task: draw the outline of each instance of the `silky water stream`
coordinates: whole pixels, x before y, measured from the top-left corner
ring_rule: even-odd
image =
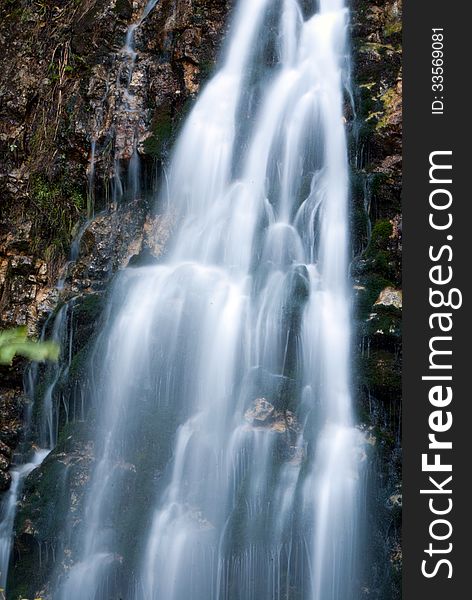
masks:
[[[360,596],[361,513],[365,462],[362,434],[355,425],[351,387],[351,330],[349,264],[349,179],[344,112],[350,53],[346,36],[350,16],[343,0],[318,0],[309,10],[294,0],[238,0],[220,66],[200,94],[179,135],[157,204],[171,215],[175,225],[171,246],[165,260],[157,265],[125,270],[116,280],[110,294],[106,322],[93,351],[93,392],[90,401],[96,416],[95,459],[87,488],[82,522],[74,531],[74,563],[65,575],[59,574],[53,600],[357,600]],[[134,62],[133,30],[127,40],[130,60]]]

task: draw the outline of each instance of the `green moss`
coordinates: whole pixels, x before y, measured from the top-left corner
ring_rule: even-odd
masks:
[[[51,62],[48,67],[48,73],[49,79],[51,82],[55,82],[59,80],[59,66],[56,62]]]
[[[381,196],[383,191],[383,187],[387,184],[388,186],[388,176],[384,173],[374,173],[369,175],[371,176],[370,184],[370,188],[372,196]]]
[[[392,52],[396,49],[390,44],[385,44],[374,42],[368,42],[364,44],[361,44],[360,48],[360,52],[373,52],[378,55],[381,56],[388,52]]]
[[[359,120],[356,126],[357,127],[356,134],[352,139],[352,141],[355,145],[353,149],[354,152],[358,150],[363,144],[370,142],[371,138],[375,131],[376,123],[372,118],[368,117],[381,109],[380,108],[375,91],[367,87],[358,90]]]
[[[372,311],[372,307],[383,288],[393,285],[391,281],[380,274],[374,272],[372,273],[367,273],[362,275],[359,281],[362,288],[357,295],[357,301],[356,314],[360,322],[363,323]]]
[[[398,101],[399,95],[395,87],[391,87],[382,95],[380,99],[383,105],[383,110],[380,114],[384,115],[378,120],[377,129],[383,129],[389,125],[389,116],[393,113],[395,109],[395,105]]]
[[[84,208],[84,199],[79,191],[71,186],[68,182],[64,181],[56,182],[50,182],[45,178],[37,175],[33,180],[31,190],[36,204],[41,208],[49,210],[54,209],[54,205],[61,196],[68,195],[74,207],[80,210]]]
[[[395,258],[392,252],[390,241],[393,231],[393,224],[387,219],[380,219],[374,225],[371,236],[371,239],[365,255],[369,262],[369,270],[376,273],[385,279],[390,280],[395,280]]]
[[[49,525],[51,514],[51,510],[54,510],[50,503],[50,499],[55,495],[55,491],[58,483],[61,479],[65,468],[64,464],[54,460],[48,460],[43,463],[42,467],[30,475],[25,486],[25,490],[27,493],[27,500],[21,507],[18,513],[16,529],[20,531],[25,527],[28,521],[34,523],[37,534],[40,539],[47,539],[50,530]]]
[[[174,121],[174,131],[173,136],[176,137],[179,135],[184,125],[187,121],[187,119],[195,105],[196,101],[196,96],[192,95],[189,95],[182,104],[177,107],[175,112]]]
[[[72,325],[74,334],[72,341],[72,350],[74,354],[72,361],[72,365],[73,369],[71,375],[72,382],[85,373],[86,368],[85,363],[93,346],[98,328],[98,322],[101,316],[105,303],[104,297],[98,294],[90,294],[76,300],[72,310]]]
[[[401,397],[401,370],[400,365],[394,353],[384,350],[379,349],[371,353],[363,359],[363,367],[362,372],[365,379],[365,385],[370,389],[374,396],[381,400],[391,402],[397,402]]]
[[[104,297],[98,294],[89,294],[80,299],[74,306],[74,315],[77,321],[83,322],[84,324],[88,324],[97,320],[103,310],[104,304]]]
[[[32,423],[36,424],[41,422],[43,409],[43,404],[42,400],[46,392],[47,387],[48,383],[46,379],[46,374],[43,374],[38,382],[35,387],[34,392],[34,400],[32,410]]]
[[[144,149],[145,153],[153,157],[160,158],[167,147],[173,135],[173,122],[171,112],[171,108],[169,105],[165,105],[157,109],[152,121],[151,127],[152,135],[144,141]]]
[[[386,37],[391,37],[402,32],[402,22],[400,19],[396,20],[392,19],[391,21],[387,22],[384,29],[384,33]]]
[[[85,197],[78,188],[71,183],[65,176],[60,180],[52,181],[41,175],[37,175],[32,178],[30,186],[30,196],[33,206],[36,211],[33,234],[33,246],[36,251],[44,253],[45,257],[51,260],[58,254],[66,254],[69,248],[72,231],[77,220],[84,211],[86,206]]]
[[[389,219],[381,219],[376,222],[373,227],[368,252],[371,256],[378,253],[378,252],[386,249],[390,238],[393,232],[393,226]]]
[[[402,316],[402,311],[392,306],[375,305],[373,308],[374,310],[369,319],[365,322],[364,335],[369,336],[371,348],[386,349],[394,353],[401,342]]]
[[[45,578],[54,566],[54,555],[41,555],[41,544],[51,544],[51,540],[60,540],[60,535],[72,501],[73,486],[77,487],[78,478],[84,468],[80,461],[64,461],[62,452],[69,453],[77,448],[77,440],[88,440],[87,435],[89,427],[84,423],[67,424],[63,429],[56,450],[51,453],[40,466],[29,475],[25,482],[24,493],[20,502],[15,523],[16,543],[21,555],[21,560],[15,561],[10,570],[8,584],[9,598],[33,598],[38,589],[44,585]],[[75,518],[79,518],[81,505],[75,503]]]
[[[72,359],[69,370],[68,374],[69,378],[69,382],[79,380],[86,373],[89,354],[89,347],[87,346],[76,353]]]
[[[352,199],[350,217],[351,236],[354,256],[357,256],[363,252],[368,244],[369,228],[369,217],[366,211],[365,204],[365,199],[367,194],[371,194],[371,176],[354,171],[351,174],[351,195]]]

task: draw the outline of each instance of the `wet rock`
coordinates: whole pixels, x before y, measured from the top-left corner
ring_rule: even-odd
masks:
[[[269,401],[264,398],[259,398],[254,400],[251,407],[247,409],[244,415],[246,421],[256,428],[260,427],[272,431],[279,433],[284,433],[290,431],[295,432],[299,431],[299,425],[295,416],[291,411],[278,411]]]
[[[149,248],[144,247],[139,254],[136,254],[131,257],[128,264],[129,267],[154,266],[159,262],[157,258],[150,252]]]
[[[248,397],[268,397],[276,410],[281,410],[292,409],[292,402],[294,397],[296,397],[296,389],[297,385],[295,380],[289,377],[272,373],[260,367],[251,370],[248,375],[247,381],[244,382]]]
[[[4,492],[4,491],[8,490],[11,484],[11,476],[9,472],[5,469],[0,466],[0,492]]]
[[[374,426],[371,425],[369,426],[365,424],[358,425],[358,429],[362,432],[364,439],[366,443],[367,444],[373,447],[377,444],[377,438],[375,434]]]
[[[138,200],[125,205],[113,212],[98,215],[90,221],[83,233],[80,244],[79,255],[76,263],[72,265],[66,278],[66,286],[70,289],[70,293],[92,293],[103,290],[105,285],[115,272],[128,266],[138,266],[142,265],[139,256],[149,264],[156,263],[158,258],[163,254],[171,230],[172,222],[167,216],[153,216],[148,214]]]
[[[402,494],[397,493],[390,496],[388,500],[388,507],[391,508],[402,508]]]
[[[2,198],[2,214],[0,218],[0,322],[4,327],[27,323],[32,334],[57,301],[54,285],[67,260],[68,248],[75,223],[85,212],[85,189],[88,176],[92,195],[100,203],[112,177],[125,167],[136,147],[145,161],[160,160],[167,150],[188,98],[194,94],[213,63],[223,34],[230,3],[225,0],[187,0],[183,2],[160,1],[135,33],[136,59],[128,92],[129,58],[122,50],[127,27],[138,19],[146,4],[145,0],[92,1],[82,7],[73,0],[67,0],[60,11],[53,3],[23,5],[14,11],[7,5],[0,7],[0,46],[6,67],[0,76],[0,99],[3,109],[0,127],[0,194]],[[95,220],[87,234],[90,258],[82,254],[76,271],[70,273],[71,289],[80,291],[107,279],[145,245],[156,258],[162,254],[169,226],[150,214],[142,197],[130,208],[121,226],[112,214]],[[68,221],[58,232],[56,216],[52,214],[57,208],[64,209]],[[92,166],[90,142],[96,140],[95,162]]]
[[[389,286],[381,291],[378,298],[373,306],[381,305],[379,306],[392,306],[401,310],[402,306],[402,291]]]
[[[304,441],[300,437],[301,429],[295,414],[289,410],[278,411],[271,402],[264,398],[257,398],[245,412],[244,417],[251,428],[277,435],[274,451],[279,460],[291,463],[295,465],[299,465],[306,459],[306,449]]]
[[[13,455],[13,451],[19,442],[22,431],[22,417],[25,400],[21,391],[21,384],[22,370],[19,366],[14,364],[13,367],[1,367],[0,372],[0,378],[2,381],[2,388],[0,388],[0,490],[3,491],[9,488],[11,481],[11,477],[8,471],[10,468]],[[10,384],[11,388],[3,387]]]
[[[12,454],[12,449],[6,444],[0,440],[0,455],[3,455],[5,458],[10,459]]]
[[[245,415],[245,419],[251,423],[254,423],[254,421],[263,422],[267,421],[274,413],[274,406],[264,398],[260,398],[255,400],[252,407],[246,411]]]
[[[391,562],[394,569],[396,571],[400,574],[402,567],[402,548],[400,544],[396,543],[392,549],[390,557]]]
[[[27,584],[32,588],[30,597],[50,597],[45,591],[49,586],[44,576],[57,565],[56,559],[60,560],[62,565],[70,566],[72,559],[72,551],[67,547],[59,553],[58,549],[70,541],[58,537],[66,517],[71,524],[72,539],[82,521],[85,486],[88,480],[91,462],[93,458],[93,446],[86,436],[82,424],[70,424],[60,437],[57,448],[49,455],[40,466],[32,471],[25,481],[22,495],[19,500],[15,527],[14,552],[21,553],[21,563],[13,562],[10,574],[10,591],[16,598],[16,592],[24,588],[25,583],[24,574],[26,568],[28,573]],[[52,542],[56,544],[57,556],[42,552],[44,547]],[[38,596],[39,590],[43,590],[43,595]]]
[[[29,256],[20,255],[18,256],[13,256],[10,258],[9,267],[11,273],[16,275],[20,274],[24,274],[28,276],[30,280],[35,280],[34,275],[31,275],[31,273],[34,269],[34,261],[33,257]]]
[[[6,457],[1,454],[0,455],[0,471],[4,471],[8,468],[9,464],[9,462]]]
[[[214,530],[214,525],[206,518],[201,510],[194,507],[186,507],[187,511],[186,516],[189,522],[189,526],[197,529],[201,531],[210,530]]]

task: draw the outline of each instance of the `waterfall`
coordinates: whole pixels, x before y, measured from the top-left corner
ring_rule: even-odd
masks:
[[[117,63],[116,76],[114,91],[115,97],[113,101],[115,108],[113,123],[107,126],[105,106],[110,100],[110,73],[106,83],[104,93],[95,109],[91,125],[90,140],[90,151],[87,169],[87,216],[91,219],[95,210],[95,186],[96,162],[100,154],[107,153],[106,148],[112,141],[115,146],[113,164],[111,185],[112,193],[112,204],[115,208],[125,191],[130,197],[135,198],[139,197],[142,191],[141,187],[140,158],[138,153],[139,121],[144,108],[140,105],[139,98],[135,93],[133,78],[138,57],[138,52],[136,48],[136,38],[140,28],[157,5],[158,0],[147,0],[138,17],[127,27],[124,44],[116,54],[115,59]],[[130,159],[127,168],[127,181],[122,180],[121,157],[116,148],[118,136],[127,148],[126,157]]]
[[[0,590],[5,590],[7,579],[10,556],[12,545],[12,538],[14,522],[16,511],[16,505],[23,483],[26,478],[44,459],[47,455],[49,451],[39,449],[34,452],[30,462],[26,462],[16,467],[11,470],[11,485],[2,502],[0,508]]]
[[[14,525],[18,502],[21,496],[25,480],[32,471],[39,467],[57,443],[58,419],[58,401],[56,394],[61,378],[66,377],[71,362],[73,334],[69,329],[70,323],[70,313],[74,304],[74,298],[60,308],[56,314],[51,314],[44,324],[40,340],[45,340],[47,332],[51,341],[56,342],[61,349],[60,358],[58,362],[48,364],[44,370],[44,390],[37,390],[38,378],[38,369],[36,363],[27,371],[25,388],[32,403],[25,408],[23,439],[21,445],[22,452],[16,453],[11,472],[11,486],[0,502],[0,590],[4,590],[6,586],[13,540]],[[77,256],[71,250],[71,260],[75,260]],[[63,279],[59,278],[58,287],[62,285]]]
[[[64,577],[58,573],[57,600],[101,600],[120,597],[136,600],[354,600],[359,598],[360,509],[364,462],[363,437],[355,425],[351,396],[348,168],[343,101],[348,59],[346,40],[348,12],[342,0],[320,0],[310,13],[295,0],[239,0],[219,69],[201,93],[180,134],[157,205],[170,212],[176,227],[169,252],[162,264],[123,271],[114,284],[105,325],[93,353],[93,410],[96,415],[95,464],[89,480],[82,522],[68,525],[76,560]]]
[[[11,486],[2,498],[0,504],[0,590],[4,590],[6,586],[13,541],[14,526],[18,502],[21,496],[25,480],[31,472],[39,466],[56,446],[59,426],[59,406],[60,400],[57,396],[62,381],[66,379],[71,365],[74,336],[72,314],[76,298],[72,297],[55,311],[50,313],[43,325],[40,340],[48,339],[56,343],[60,349],[59,361],[44,365],[40,378],[38,363],[33,363],[26,371],[24,385],[26,395],[30,401],[25,407],[23,421],[23,433],[19,451],[15,453],[11,475]],[[85,221],[79,228],[71,244],[69,258],[62,271],[56,285],[58,291],[63,289],[69,266],[76,262],[79,255],[80,243],[89,221]],[[68,422],[68,402],[63,400],[66,416]],[[44,385],[39,385],[41,377]]]

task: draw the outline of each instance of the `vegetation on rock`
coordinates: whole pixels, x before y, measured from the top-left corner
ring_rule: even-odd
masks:
[[[37,361],[41,361],[48,360],[57,361],[59,354],[59,347],[55,342],[41,341],[35,341],[28,339],[28,335],[26,327],[22,327],[5,331],[0,331],[0,364],[4,364],[11,365],[12,361],[15,356],[22,356],[30,360]]]

